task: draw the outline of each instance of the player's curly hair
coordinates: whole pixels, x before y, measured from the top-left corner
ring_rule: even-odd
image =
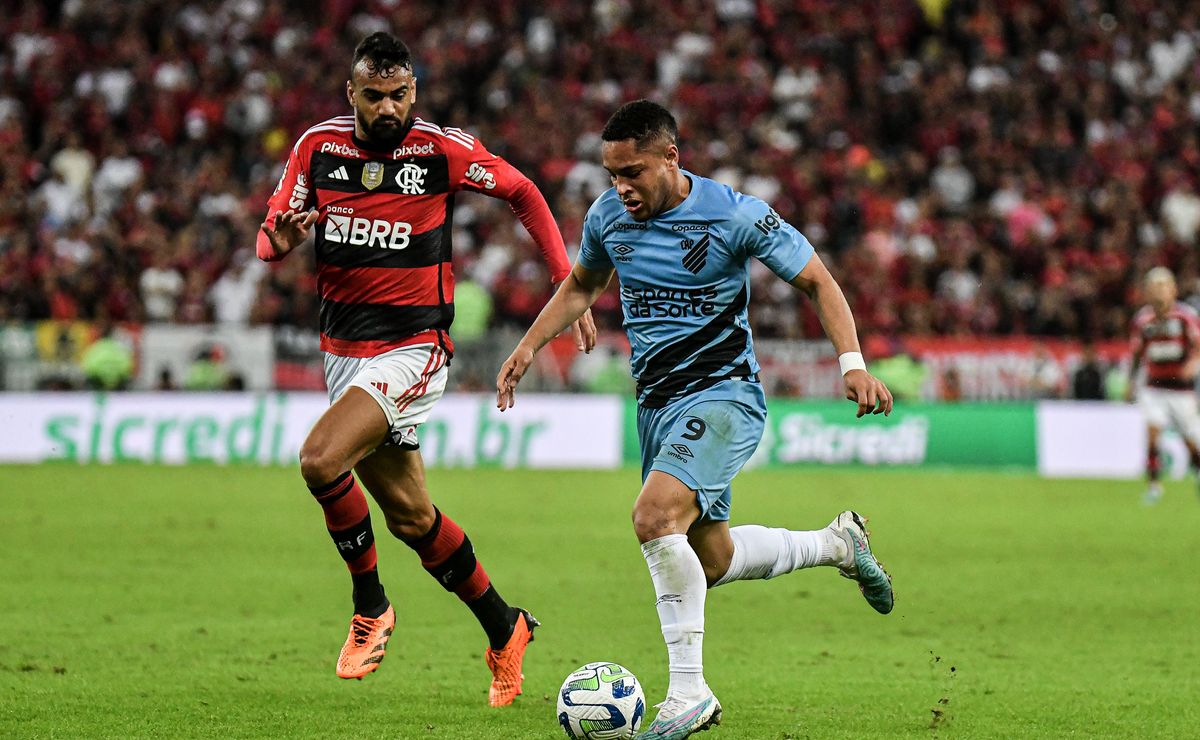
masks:
[[[391,34],[380,31],[371,34],[362,39],[355,49],[351,72],[360,62],[364,62],[369,76],[389,77],[403,69],[411,71],[413,67],[411,55],[407,46]]]
[[[665,107],[645,99],[639,99],[625,104],[612,115],[606,124],[601,135],[602,140],[611,142],[633,139],[638,150],[643,150],[653,144],[660,143],[664,146],[678,143],[678,127],[675,119]]]

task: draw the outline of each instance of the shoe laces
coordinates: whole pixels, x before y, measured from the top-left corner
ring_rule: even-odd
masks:
[[[676,716],[691,707],[696,702],[687,703],[680,697],[669,696],[661,702],[655,705],[655,709],[659,709],[658,718],[666,719]]]
[[[360,615],[356,615],[352,618],[351,629],[351,635],[355,647],[362,647],[367,643],[372,631],[372,623],[376,621]]]

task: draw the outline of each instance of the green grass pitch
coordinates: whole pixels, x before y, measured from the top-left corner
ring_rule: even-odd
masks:
[[[544,625],[527,655],[525,693],[510,709],[488,709],[482,635],[469,612],[421,571],[415,556],[376,523],[382,576],[401,619],[382,668],[362,682],[338,680],[332,670],[349,618],[348,579],[296,469],[50,466],[0,468],[0,737],[243,737],[556,738],[555,691],[570,670],[593,659],[619,661],[639,675],[651,704],[661,700],[668,678],[651,586],[627,516],[638,486],[636,472],[430,471],[434,500],[463,525],[502,595],[538,615]],[[725,706],[725,722],[705,740],[900,737],[990,738],[1195,737],[1200,723],[1200,582],[1193,565],[1200,536],[1200,503],[1190,483],[1170,484],[1163,505],[1142,509],[1136,482],[1043,481],[1022,475],[809,469],[743,474],[735,484],[734,522],[805,528],[823,527],[842,508],[855,507],[872,518],[875,549],[895,577],[897,607],[891,616],[878,616],[832,568],[805,571],[768,582],[735,583],[709,593],[705,661],[707,677]]]

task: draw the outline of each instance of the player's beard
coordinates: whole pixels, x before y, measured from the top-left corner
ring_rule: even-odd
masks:
[[[404,138],[408,129],[404,121],[394,117],[379,117],[368,125],[362,113],[356,111],[359,127],[364,133],[369,143],[373,146],[379,148],[390,148],[399,144]],[[395,124],[385,123],[389,121]]]

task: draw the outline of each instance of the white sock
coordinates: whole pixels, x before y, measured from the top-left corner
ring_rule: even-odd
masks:
[[[844,564],[849,554],[845,542],[828,528],[812,531],[792,531],[781,528],[769,528],[757,525],[743,525],[731,528],[730,534],[734,544],[734,551],[728,571],[715,583],[713,587],[737,580],[770,579],[799,569],[817,566],[838,566]]]
[[[670,680],[668,696],[699,700],[706,692],[703,674],[702,657],[706,580],[701,562],[684,534],[670,534],[642,544],[642,551],[650,571],[657,599],[656,605],[669,657]]]

